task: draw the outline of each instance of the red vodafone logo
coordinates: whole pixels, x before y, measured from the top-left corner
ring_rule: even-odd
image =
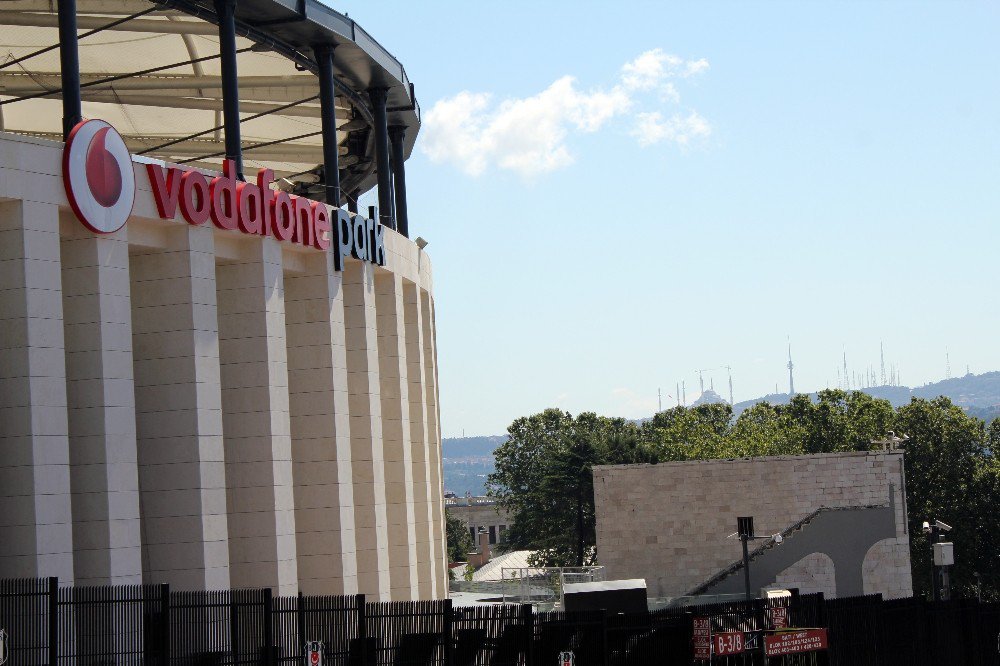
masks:
[[[87,120],[75,125],[65,145],[63,161],[63,178],[69,203],[79,220],[91,230],[98,233],[113,233],[122,228],[131,214],[135,198],[135,180],[131,156],[120,134],[107,122],[99,120]]]

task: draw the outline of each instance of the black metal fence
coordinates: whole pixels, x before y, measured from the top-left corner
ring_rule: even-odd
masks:
[[[0,629],[5,632],[3,655],[10,666],[53,666],[119,664],[159,666],[291,666],[305,663],[305,642],[322,641],[325,666],[553,666],[563,651],[573,651],[577,666],[688,665],[693,663],[692,618],[709,617],[713,630],[743,632],[750,648],[741,654],[715,658],[711,664],[725,666],[910,666],[939,665],[1000,666],[1000,605],[967,600],[932,603],[917,599],[883,600],[880,595],[828,600],[819,595],[721,604],[625,615],[604,613],[533,613],[530,606],[503,604],[475,607],[453,607],[450,601],[370,602],[363,596],[274,597],[269,589],[190,592],[171,591],[166,585],[85,587],[59,587],[57,579],[0,580]],[[828,628],[829,650],[767,660],[761,648],[762,635],[770,628],[773,607],[786,606],[790,626]]]

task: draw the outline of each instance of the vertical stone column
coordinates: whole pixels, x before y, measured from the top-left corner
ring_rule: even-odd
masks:
[[[62,582],[73,583],[74,577],[64,344],[62,290],[60,272],[59,214],[57,205],[25,201],[0,202],[0,324],[4,333],[0,337],[0,438],[3,442],[3,454],[0,458],[0,572],[0,577],[29,577],[58,576]]]
[[[358,590],[351,449],[342,275],[333,268],[333,253],[309,253],[305,258],[305,272],[284,275],[292,459],[299,586],[305,594],[356,594]]]
[[[424,385],[426,375],[423,338],[422,311],[418,285],[407,282],[404,286],[405,349],[406,356],[411,444],[411,457],[415,514],[414,519],[418,590],[420,600],[434,598],[437,587],[437,572],[433,558],[433,511],[429,498],[434,497],[429,462],[426,392]]]
[[[359,592],[380,600],[390,600],[390,587],[382,425],[375,302],[375,266],[364,262],[348,261],[344,271],[344,298],[351,442],[352,474],[354,493]]]
[[[393,600],[419,599],[414,496],[410,430],[408,369],[406,359],[403,280],[398,274],[381,272],[376,275],[376,292],[379,368],[386,492],[391,595]]]
[[[74,522],[74,568],[76,584],[109,585],[141,583],[140,526],[133,376],[128,240],[126,227],[111,235],[98,235],[82,226],[71,214],[62,219],[61,260],[70,457],[70,477]]]
[[[143,578],[145,583],[167,583],[178,589],[221,589],[230,587],[225,472],[224,467],[214,244],[212,228],[184,225],[167,229],[168,248],[151,250],[133,247],[130,266],[138,463],[142,516]]]
[[[282,260],[280,243],[270,237],[246,242],[244,260],[220,262],[216,268],[224,442],[226,469],[231,584],[235,587],[270,587],[283,596],[298,592],[288,395]]]
[[[425,366],[425,387],[427,410],[428,456],[432,514],[432,560],[436,578],[435,597],[440,598],[447,596],[446,553],[444,518],[441,445],[438,402],[438,385],[436,343],[436,334],[432,299],[428,291],[420,290]]]

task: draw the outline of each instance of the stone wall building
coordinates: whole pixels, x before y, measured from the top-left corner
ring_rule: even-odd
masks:
[[[450,497],[445,499],[445,506],[450,515],[463,521],[469,531],[474,543],[479,544],[478,534],[482,529],[488,536],[488,543],[493,546],[502,540],[504,534],[512,522],[510,516],[497,505],[495,501],[488,497],[474,496]]]
[[[798,588],[802,593],[821,592],[831,597],[881,593],[888,598],[912,596],[912,591],[902,452],[858,452],[725,460],[692,461],[650,465],[595,466],[594,470],[598,559],[612,579],[646,578],[651,597],[743,593],[741,542],[734,536],[738,516],[753,516],[757,535],[783,534],[780,545],[770,540],[752,541],[751,586],[755,591],[766,587]]]
[[[115,233],[94,234],[69,209],[62,183],[63,143],[0,133],[0,325],[0,436],[5,450],[0,463],[0,578],[57,576],[65,584],[169,583],[177,589],[270,587],[280,594],[364,594],[382,600],[442,598],[447,595],[434,308],[430,259],[414,242],[386,228],[384,267],[349,257],[340,271],[331,252],[215,227],[159,218],[143,164],[135,164],[136,200],[127,224]]]

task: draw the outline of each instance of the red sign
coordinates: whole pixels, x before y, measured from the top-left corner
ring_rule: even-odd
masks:
[[[768,610],[772,626],[775,629],[780,629],[788,627],[788,609],[784,607],[775,607]]]
[[[343,270],[343,262],[349,256],[383,266],[386,262],[384,228],[375,214],[371,219],[272,188],[274,173],[269,169],[260,169],[255,183],[237,179],[235,163],[228,159],[223,161],[223,174],[212,176],[191,168],[146,161],[145,166],[159,218],[173,220],[178,212],[189,225],[198,226],[210,222],[217,228],[255,236],[266,236],[322,251],[332,250],[336,270]],[[101,120],[85,120],[74,127],[64,148],[63,178],[68,200],[77,217],[92,231],[103,234],[114,233],[123,227],[131,215],[136,194],[133,159],[122,138],[112,126]]]
[[[693,619],[693,635],[694,659],[699,660],[710,660],[712,647],[710,618],[706,617],[697,617]]]
[[[828,649],[827,629],[809,629],[805,630],[786,632],[765,636],[765,655],[769,657],[795,654]]]
[[[744,636],[743,632],[722,632],[714,635],[712,639],[714,650],[716,656],[723,656],[739,654],[744,651]]]
[[[64,149],[63,160],[63,178],[68,200],[77,217],[92,231],[104,234],[116,232],[124,226],[132,211],[136,189],[131,157],[123,140],[116,130],[106,122],[98,120],[89,120],[77,124],[70,133]]]

